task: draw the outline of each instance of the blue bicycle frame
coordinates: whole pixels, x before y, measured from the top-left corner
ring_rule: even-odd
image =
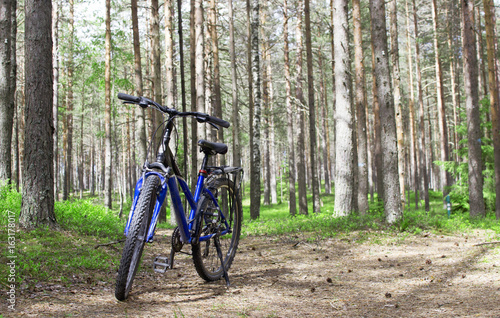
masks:
[[[181,240],[184,243],[191,243],[192,236],[191,236],[194,217],[196,217],[197,205],[202,194],[208,195],[215,205],[227,228],[219,235],[224,235],[228,233],[229,228],[227,221],[220,208],[213,194],[208,188],[204,187],[205,176],[201,173],[198,178],[195,195],[193,196],[185,180],[179,176],[173,175],[167,179],[159,172],[152,171],[144,174],[138,181],[135,188],[133,202],[125,229],[124,234],[127,236],[131,223],[137,204],[144,180],[151,175],[155,175],[160,178],[161,184],[157,197],[147,236],[145,238],[145,242],[152,242],[161,206],[165,199],[169,187],[170,189],[170,194],[177,223],[180,230]],[[191,209],[189,215],[189,219],[186,219],[178,187],[178,182],[186,197]],[[211,235],[201,236],[199,241],[207,241],[216,234],[209,234]]]

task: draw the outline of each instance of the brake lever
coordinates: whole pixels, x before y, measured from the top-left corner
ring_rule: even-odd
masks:
[[[219,130],[219,127],[211,122],[207,122],[217,130]]]

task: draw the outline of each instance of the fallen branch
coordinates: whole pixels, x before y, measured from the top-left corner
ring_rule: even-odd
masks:
[[[486,242],[475,244],[474,246],[488,245],[493,244],[500,244],[500,241],[495,241],[491,242]]]
[[[107,243],[99,244],[94,247],[96,249],[102,246],[108,246],[124,242],[126,240],[124,239],[120,240]]]

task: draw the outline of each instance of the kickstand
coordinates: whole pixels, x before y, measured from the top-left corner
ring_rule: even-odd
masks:
[[[214,241],[217,251],[218,256],[221,262],[221,264],[223,271],[223,275],[225,279],[226,283],[226,286],[230,286],[230,283],[227,271],[225,266],[224,265],[223,257],[220,245],[219,236],[217,233],[214,237]]]

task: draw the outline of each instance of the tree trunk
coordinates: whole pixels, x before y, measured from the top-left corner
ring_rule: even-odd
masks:
[[[328,113],[328,109],[327,96],[325,84],[325,78],[323,66],[323,58],[322,49],[318,53],[318,66],[320,70],[320,84],[321,116],[322,138],[321,136],[322,157],[324,169],[325,191],[326,194],[331,194],[330,167],[329,140]]]
[[[403,111],[401,98],[400,85],[401,80],[400,76],[399,59],[399,44],[397,22],[397,0],[392,0],[389,2],[390,20],[391,54],[392,64],[394,100],[396,111],[396,124],[397,136],[398,158],[398,167],[400,190],[400,196],[403,210],[406,203],[405,200],[405,148],[403,122]]]
[[[383,167],[382,156],[381,133],[380,109],[380,105],[377,92],[378,88],[377,87],[375,67],[375,61],[374,46],[373,41],[371,41],[372,55],[372,91],[373,99],[374,127],[374,154],[375,158],[374,163],[375,181],[378,198],[378,201],[382,201],[384,194]],[[371,29],[373,29],[373,22],[371,25]]]
[[[11,101],[12,97],[11,86],[12,77],[11,79],[11,55],[16,53],[11,51],[12,47],[11,43],[12,39],[11,34],[12,29],[11,27],[12,23],[11,14],[13,0],[0,0],[0,38],[3,39],[0,48],[0,136],[0,186],[11,182],[12,175],[11,170],[11,153],[12,131],[14,112],[13,105]]]
[[[232,107],[232,123],[233,151],[233,161],[232,165],[236,167],[240,167],[242,165],[241,160],[240,132],[239,112],[238,93],[236,61],[235,51],[234,28],[234,21],[233,4],[232,0],[229,0],[228,4],[229,6],[229,48],[230,52],[231,74]]]
[[[495,19],[493,1],[491,0],[483,0],[485,15],[485,24],[487,45],[488,67],[488,79],[490,95],[490,108],[492,124],[492,131],[494,151],[495,188],[496,194],[496,218],[500,220],[500,121],[499,112],[500,104],[499,99],[498,64],[498,60],[496,56],[496,44]]]
[[[251,163],[250,208],[250,215],[251,219],[257,219],[260,215],[260,199],[261,195],[260,190],[260,174],[261,170],[260,151],[260,136],[261,106],[260,79],[259,34],[259,0],[252,0],[251,40],[252,64],[252,76],[253,98],[253,119],[251,116],[252,125],[253,129],[252,133],[251,152]]]
[[[297,211],[296,205],[295,184],[295,156],[294,149],[295,145],[294,138],[294,120],[296,111],[293,106],[291,98],[291,79],[290,70],[289,53],[288,30],[288,9],[287,0],[284,0],[283,14],[284,26],[284,62],[285,80],[286,98],[287,120],[287,136],[288,142],[287,146],[288,158],[288,178],[289,184],[288,188],[289,194],[289,209],[290,215],[295,216]]]
[[[196,43],[195,20],[195,0],[191,0],[190,25],[190,83],[191,105],[191,111],[197,111],[196,96],[197,96],[196,89],[196,66],[195,62],[196,52]],[[198,169],[198,145],[197,147],[198,135],[197,123],[194,119],[191,123],[191,183],[192,190],[193,192],[196,185]]]
[[[66,189],[62,199],[67,201],[72,188],[72,181],[75,179],[72,177],[73,169],[72,161],[73,149],[73,115],[74,103],[73,80],[73,65],[74,43],[74,0],[70,0],[69,3],[70,7],[69,18],[69,43],[67,59],[67,94],[66,98],[67,100],[66,114],[67,119],[67,146],[65,158],[66,159],[65,166],[65,173],[64,178],[66,185]]]
[[[474,29],[474,5],[472,1],[468,0],[462,0],[463,45],[464,55],[464,78],[466,102],[468,136],[468,170],[470,215],[473,217],[478,216],[485,217],[485,209],[483,195],[482,157],[481,144],[481,126],[479,109],[480,107],[478,97],[478,75],[477,77],[478,65]]]
[[[398,171],[398,156],[394,98],[392,97],[391,80],[387,51],[387,30],[385,20],[385,5],[384,0],[370,0],[370,7],[372,26],[372,39],[375,57],[375,70],[377,86],[377,92],[380,108],[380,117],[382,129],[381,138],[383,167],[384,195],[384,208],[387,223],[393,224],[402,218],[402,212]]]
[[[307,215],[308,213],[307,198],[306,175],[305,144],[305,118],[306,114],[304,110],[306,105],[303,93],[302,55],[303,51],[302,28],[303,0],[298,0],[296,34],[297,51],[296,56],[296,94],[297,106],[298,124],[296,133],[298,137],[297,152],[297,175],[299,203],[299,213]]]
[[[420,169],[420,174],[422,177],[422,186],[425,204],[425,211],[429,211],[430,209],[429,195],[428,190],[429,184],[427,170],[426,144],[425,139],[424,105],[423,95],[422,80],[420,65],[420,50],[419,41],[415,41],[415,56],[416,72],[417,86],[418,96],[419,118],[419,128],[420,132],[419,147]],[[416,11],[415,0],[411,0],[413,1],[413,14],[415,37],[417,40],[419,37],[417,16]]]
[[[342,164],[336,164],[335,197],[334,216],[344,216],[350,214],[353,208],[354,169],[353,162],[354,162],[353,153],[354,146],[352,137],[354,116],[350,90],[351,86],[350,53],[349,47],[348,18],[348,0],[335,0],[334,5],[334,37],[336,88],[336,113],[335,117],[336,125],[336,160]]]
[[[367,149],[366,104],[365,81],[363,57],[361,13],[360,0],[353,0],[354,39],[355,59],[355,80],[356,84],[355,99],[357,122],[358,149],[357,153],[358,155],[358,188],[357,199],[358,211],[362,216],[368,212],[368,172]]]
[[[43,225],[54,226],[56,222],[54,213],[53,160],[53,77],[51,24],[52,5],[50,1],[38,1],[26,0],[25,5],[25,93],[26,100],[25,117],[26,126],[30,128],[25,131],[25,153],[23,179],[23,191],[21,213],[19,219],[20,226],[27,229],[32,229]]]
[[[53,86],[53,111],[54,133],[54,145],[53,149],[54,155],[54,186],[55,200],[58,201],[58,193],[59,163],[59,149],[58,145],[59,135],[59,114],[58,110],[59,106],[59,1],[54,1],[54,6],[52,16],[53,22],[53,27],[52,34],[54,43],[53,44],[53,61],[54,65],[53,72],[53,77],[54,81]]]
[[[413,60],[411,47],[410,24],[410,20],[408,4],[408,0],[405,1],[406,23],[407,28],[406,32],[407,38],[408,62],[408,69],[410,92],[410,98],[408,103],[409,111],[410,139],[410,159],[411,167],[413,167],[413,188],[415,192],[415,209],[418,209],[419,201],[419,186],[420,182],[419,165],[419,158],[417,150],[416,139],[416,130],[415,123],[416,119],[415,106],[414,91],[413,68]]]
[[[143,89],[142,70],[140,46],[140,42],[138,22],[138,11],[137,0],[131,0],[132,23],[133,37],[134,57],[135,91],[137,96],[143,96]],[[146,159],[147,155],[146,125],[145,117],[146,115],[145,110],[141,107],[135,110],[137,117],[137,122],[136,139],[138,151],[138,158],[141,162]]]
[[[445,103],[444,104],[443,81],[442,68],[441,64],[440,47],[438,39],[437,30],[438,28],[437,0],[432,0],[432,15],[434,34],[435,63],[436,77],[437,100],[438,118],[438,122],[440,137],[440,158],[442,162],[449,161],[448,135],[447,130]],[[443,192],[443,198],[449,193],[449,188],[451,185],[451,178],[450,173],[445,170],[443,166],[440,168],[441,188]]]
[[[179,48],[180,71],[181,89],[181,107],[183,112],[187,111],[186,95],[185,82],[184,59],[184,46],[182,24],[182,0],[177,0],[178,18],[178,26]],[[187,118],[183,118],[183,163],[184,165],[182,170],[184,174],[185,180],[189,180],[188,177],[188,133]]]
[[[110,210],[112,207],[112,156],[111,133],[111,75],[111,21],[110,14],[111,2],[110,0],[106,0],[106,23],[105,46],[105,165],[104,179],[105,191],[105,196],[104,203]]]
[[[321,207],[317,164],[318,164],[317,151],[316,115],[315,99],[314,94],[313,58],[312,52],[311,33],[310,8],[310,0],[305,0],[304,14],[305,20],[306,46],[307,63],[308,89],[309,117],[309,127],[310,149],[311,173],[313,204],[313,213],[319,213]]]
[[[456,22],[455,16],[453,11],[454,5],[453,1],[449,3],[453,10],[449,12],[448,21],[448,26],[447,39],[448,45],[450,52],[450,76],[449,74],[450,80],[453,110],[454,126],[454,147],[456,151],[456,161],[458,162],[459,157],[458,152],[459,147],[458,130],[457,128],[458,124],[458,105],[456,88],[455,77],[455,69],[456,65],[455,58],[455,46],[453,42],[454,35],[452,31],[453,26]]]

